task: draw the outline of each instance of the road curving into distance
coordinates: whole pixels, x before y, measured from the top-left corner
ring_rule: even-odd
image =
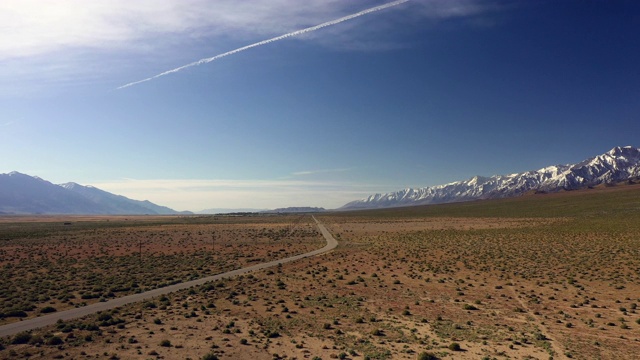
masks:
[[[209,282],[232,277],[247,273],[272,267],[325,253],[335,248],[339,244],[324,226],[313,215],[312,217],[326,241],[327,245],[320,249],[286,258],[259,264],[199,279],[176,284],[140,293],[117,298],[104,302],[100,302],[81,307],[58,312],[5,325],[0,327],[0,337],[8,336],[49,325],[54,324],[59,320],[68,320],[78,318],[98,312],[112,309],[133,303],[151,299],[155,297],[163,295],[203,284]]]

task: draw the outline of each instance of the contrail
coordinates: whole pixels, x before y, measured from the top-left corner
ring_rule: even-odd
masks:
[[[411,0],[398,0],[386,4],[370,8],[351,15],[310,27],[292,32],[252,44],[233,50],[211,57],[202,59],[161,73],[148,78],[123,85],[116,89],[122,89],[155,79],[169,74],[178,72],[184,69],[195,66],[212,62],[221,58],[231,55],[256,47],[264,45],[291,37],[315,31],[323,28],[341,23],[358,17],[399,5],[407,2]]]

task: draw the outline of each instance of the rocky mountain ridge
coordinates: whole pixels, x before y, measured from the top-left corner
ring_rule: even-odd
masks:
[[[174,210],[146,201],[134,200],[107,192],[91,186],[83,186],[76,183],[55,184],[37,177],[15,172],[0,175],[0,214],[24,215],[31,214],[71,214],[94,215],[159,215],[182,214]]]
[[[629,146],[616,147],[605,153],[572,165],[554,165],[537,170],[507,175],[496,175],[489,177],[476,176],[467,180],[454,182],[448,184],[414,189],[410,188],[394,192],[372,195],[366,198],[351,202],[343,206],[340,210],[346,210],[380,208],[443,203],[518,196],[531,191],[548,192],[553,192],[565,190],[573,190],[603,184],[615,183],[640,177],[640,149]]]

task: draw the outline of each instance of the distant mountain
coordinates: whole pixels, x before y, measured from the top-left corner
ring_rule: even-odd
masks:
[[[199,211],[196,212],[196,214],[219,214],[240,213],[256,213],[266,211],[267,209],[242,208],[212,208],[210,209],[206,209]]]
[[[74,183],[68,183],[60,185],[53,184],[43,179],[16,172],[12,172],[8,174],[0,174],[0,213],[5,214],[94,214],[114,215],[118,214],[135,215],[158,215],[181,214],[167,207],[157,205],[147,201],[132,200],[123,196],[117,195],[89,186],[84,186]]]
[[[604,184],[613,184],[623,181],[631,181],[640,177],[640,149],[627,146],[614,148],[608,152],[594,157],[573,165],[559,165],[551,166],[535,171],[505,175],[497,175],[489,177],[476,176],[470,179],[437,186],[414,189],[410,188],[395,192],[372,195],[364,199],[351,202],[343,206],[340,210],[367,209],[456,202],[483,199],[512,197],[522,195],[531,191],[544,192],[555,192],[565,190],[572,190]]]
[[[153,214],[164,215],[179,214],[174,210],[164,206],[157,205],[147,200],[141,201],[137,200],[133,200],[123,196],[110,193],[91,186],[83,186],[73,182],[62,184],[60,186],[81,195],[95,203],[110,209],[112,213],[127,214],[144,214],[148,213]]]
[[[262,212],[269,213],[314,213],[326,211],[324,208],[318,207],[289,207],[285,208],[279,208],[271,210],[264,211]]]

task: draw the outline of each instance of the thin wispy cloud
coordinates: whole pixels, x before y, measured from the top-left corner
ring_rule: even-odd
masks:
[[[192,0],[169,1],[143,0],[117,0],[101,1],[67,0],[46,1],[36,0],[2,0],[0,4],[0,26],[6,36],[0,36],[0,83],[11,84],[0,88],[0,96],[27,96],[54,86],[100,82],[122,73],[139,73],[138,68],[148,68],[150,64],[168,62],[190,46],[197,48],[204,41],[212,47],[222,46],[226,41],[242,41],[249,38],[270,36],[336,16],[348,6],[341,0],[308,0],[303,7],[295,0]]]
[[[317,25],[303,29],[291,32],[275,37],[235,49],[212,57],[204,58],[194,62],[169,70],[148,78],[126,84],[119,87],[116,89],[121,89],[133,86],[142,83],[153,80],[157,78],[178,72],[191,67],[209,63],[228,56],[257,47],[265,45],[291,37],[296,36],[315,31],[363,16],[375,12],[379,11],[408,2],[410,0],[398,0],[386,4],[370,8],[356,13]]]
[[[0,88],[0,95],[29,94],[52,86],[97,83],[123,76],[130,77],[140,73],[140,69],[161,68],[168,64],[181,62],[191,54],[197,59],[205,47],[221,49],[227,44],[262,38],[269,39],[218,55],[226,56],[274,41],[306,33],[306,39],[325,47],[359,51],[398,49],[408,45],[387,39],[385,30],[393,17],[378,18],[367,26],[352,31],[325,29],[322,36],[313,36],[315,30],[408,1],[395,1],[377,6],[381,0],[306,0],[303,6],[296,0],[188,0],[159,2],[155,0],[116,0],[102,1],[68,0],[45,1],[37,0],[2,0],[0,4],[0,23],[7,36],[0,36],[0,82],[18,84],[11,87]],[[477,15],[486,9],[487,0],[411,0],[411,11],[402,13],[403,21],[417,23],[425,20]],[[192,66],[216,60],[207,58],[188,65]],[[359,7],[369,8],[358,13],[345,16]],[[338,19],[322,23],[326,19]]]
[[[0,23],[7,36],[0,37],[0,59],[27,57],[78,48],[98,50],[113,49],[123,49],[146,52],[154,45],[151,40],[161,38],[163,43],[174,40],[171,35],[178,35],[177,43],[188,38],[215,38],[222,36],[239,39],[255,36],[281,33],[293,28],[315,23],[325,19],[335,17],[356,6],[365,7],[375,1],[305,0],[303,7],[298,0],[193,0],[169,1],[145,0],[116,0],[102,1],[68,0],[45,1],[39,0],[2,0],[0,4]],[[422,0],[414,2],[411,15],[429,18],[446,18],[472,15],[484,11],[490,2],[483,0]]]
[[[284,7],[292,8],[290,1],[277,0],[272,2],[270,7],[264,6],[265,1],[257,0],[238,2],[234,0],[194,0],[174,1],[138,0],[134,1],[124,0],[97,1],[71,0],[42,1],[38,0],[3,0],[0,4],[0,23],[11,36],[0,37],[0,60],[6,58],[19,58],[77,48],[100,49],[129,48],[133,50],[142,46],[142,51],[149,46],[148,39],[158,35],[179,34],[190,36],[208,36],[230,31],[241,34],[243,28],[257,28],[257,31],[267,31],[273,25],[268,19],[277,15],[272,11],[280,11],[297,18],[295,11],[286,12]],[[317,1],[312,1],[311,8],[318,9]]]

